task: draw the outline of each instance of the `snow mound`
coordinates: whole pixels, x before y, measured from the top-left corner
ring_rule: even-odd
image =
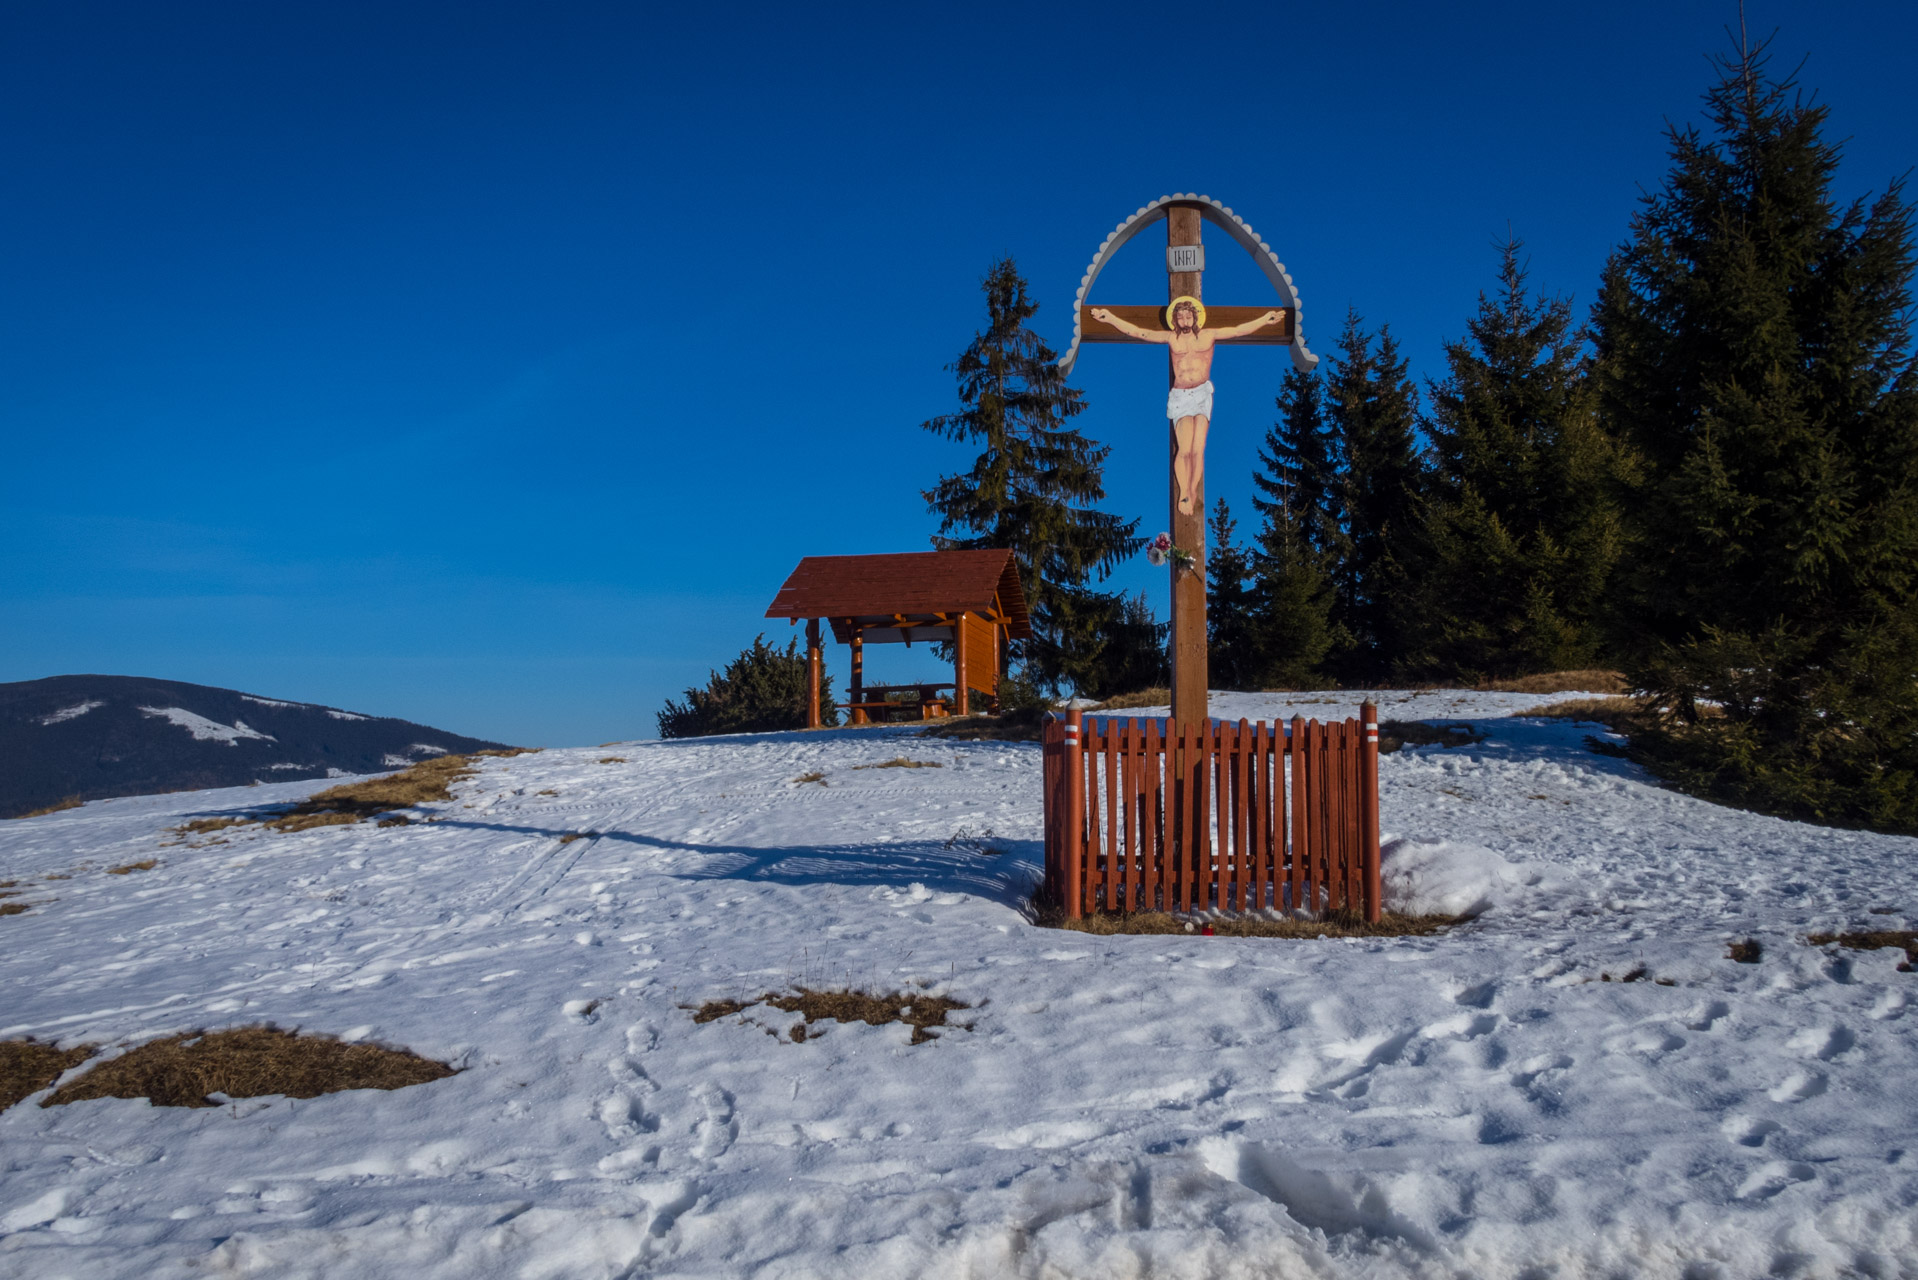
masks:
[[[1481,846],[1461,842],[1396,838],[1381,845],[1381,877],[1385,909],[1402,914],[1475,915],[1511,901],[1523,890],[1539,883],[1540,876],[1524,864],[1514,863]]]

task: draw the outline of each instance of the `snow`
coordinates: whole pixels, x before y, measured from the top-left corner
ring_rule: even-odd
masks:
[[[311,704],[306,704],[242,694],[241,696],[243,700],[266,706],[280,708],[309,708]]]
[[[45,727],[77,718],[107,704],[102,700],[87,700],[71,706],[57,710],[45,716],[39,718],[39,723]]]
[[[457,1077],[414,1088],[184,1110],[119,1099],[0,1112],[0,1274],[25,1277],[605,1277],[637,1275],[923,1277],[1821,1277],[1918,1275],[1918,1025],[1902,954],[1809,947],[1809,930],[1913,927],[1918,841],[1778,821],[1677,796],[1584,743],[1598,726],[1504,714],[1557,697],[1379,694],[1388,714],[1470,719],[1490,736],[1467,748],[1410,748],[1381,760],[1382,817],[1400,901],[1482,900],[1483,914],[1440,937],[1310,941],[1072,934],[1033,927],[1019,909],[1039,865],[1038,749],[1030,744],[940,742],[895,727],[618,745],[619,765],[600,747],[491,760],[408,827],[238,828],[183,844],[166,827],[310,795],[312,782],[118,800],[0,826],[0,875],[21,880],[32,911],[0,921],[0,1033],[116,1046],[182,1030],[268,1022],[407,1047],[465,1068]],[[763,1009],[697,1026],[684,1006],[809,983],[918,987],[973,1003],[936,1042],[910,1046],[904,1026],[817,1024],[803,1045],[785,1036],[795,1017]],[[1347,695],[1299,695],[1284,704],[1339,715]],[[1728,941],[1761,940],[1761,964],[1730,962]],[[940,769],[857,769],[905,754]],[[112,877],[103,868],[149,857],[158,870]],[[1222,713],[1264,696],[1220,694]]]
[[[232,747],[242,738],[277,742],[276,737],[252,729],[239,720],[228,726],[181,708],[162,708],[143,706],[139,709],[146,715],[167,720],[171,723],[188,731],[195,740],[223,741]]]
[[[344,721],[364,721],[371,718],[367,716],[333,709],[327,709],[326,714],[332,718]]]
[[[1381,886],[1386,910],[1415,915],[1476,916],[1497,906],[1512,907],[1527,887],[1537,886],[1544,878],[1543,873],[1512,862],[1481,846],[1444,840],[1423,840],[1401,837],[1381,841]]]

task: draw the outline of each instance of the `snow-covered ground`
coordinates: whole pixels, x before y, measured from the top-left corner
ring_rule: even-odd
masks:
[[[1384,823],[1407,875],[1476,863],[1497,873],[1493,909],[1445,937],[1301,941],[1089,936],[1033,928],[1018,909],[1039,863],[1038,749],[1026,744],[933,742],[893,729],[638,743],[489,760],[433,824],[233,833],[225,844],[166,845],[169,825],[311,793],[314,783],[120,800],[0,826],[0,877],[25,880],[32,912],[0,920],[0,1034],[107,1043],[263,1021],[405,1046],[466,1069],[428,1086],[187,1110],[116,1099],[0,1113],[0,1273],[10,1277],[873,1277],[1713,1277],[1918,1275],[1918,1024],[1900,954],[1811,948],[1808,929],[1912,927],[1918,841],[1823,829],[1731,811],[1663,791],[1582,741],[1595,727],[1505,714],[1551,699],[1451,693],[1384,696],[1387,717],[1475,718],[1491,736],[1473,747],[1408,749],[1381,762]],[[785,1036],[795,1017],[762,1011],[696,1026],[684,1006],[794,985],[847,983],[875,989],[920,984],[975,1004],[936,1042],[910,1047],[907,1027],[819,1024],[802,1044]],[[1356,702],[1221,694],[1220,715],[1349,715]],[[1756,966],[1725,959],[1726,943],[1752,935],[1766,946]],[[903,754],[943,768],[858,770]],[[159,869],[112,877],[104,868],[153,856]],[[1672,983],[1598,981],[1640,967]]]

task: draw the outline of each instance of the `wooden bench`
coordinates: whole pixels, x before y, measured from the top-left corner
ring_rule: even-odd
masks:
[[[861,701],[836,704],[843,709],[854,713],[853,722],[858,723],[861,714],[879,723],[888,723],[895,712],[917,706],[919,720],[942,718],[950,713],[952,699],[939,696],[939,690],[952,690],[957,686],[952,682],[880,685],[866,685],[862,691],[863,697]],[[891,693],[907,693],[915,696],[894,701],[883,696]]]

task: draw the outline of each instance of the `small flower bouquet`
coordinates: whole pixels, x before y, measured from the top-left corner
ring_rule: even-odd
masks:
[[[1168,533],[1162,532],[1148,543],[1146,553],[1149,562],[1155,566],[1162,566],[1169,561],[1176,567],[1189,572],[1194,570],[1195,558],[1192,553],[1173,544]]]

